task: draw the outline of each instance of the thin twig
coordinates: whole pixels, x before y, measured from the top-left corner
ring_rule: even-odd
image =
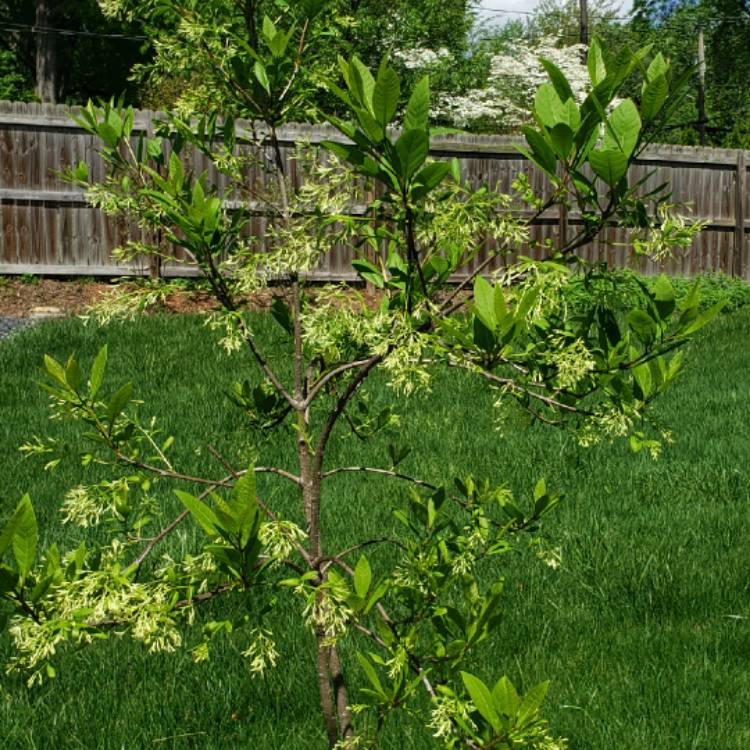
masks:
[[[367,364],[368,359],[365,359],[348,362],[340,365],[320,376],[316,382],[312,385],[304,402],[305,407],[310,406],[318,393],[328,382],[337,376],[347,371]]]
[[[155,547],[179,525],[182,523],[189,514],[189,510],[183,510],[177,517],[159,532],[156,536],[152,538],[133,562],[131,566],[139,567]],[[201,500],[208,496],[212,491],[218,487],[223,485],[232,478],[231,475],[220,482],[215,483],[197,497]]]
[[[327,555],[319,558],[318,563],[320,566],[321,573],[324,573],[331,564],[340,563],[344,557],[360,549],[377,544],[385,543],[393,545],[405,551],[407,548],[401,543],[394,539],[385,537],[383,538],[373,539],[353,545],[341,551],[334,555]]]
[[[433,490],[438,490],[437,486],[425,481],[391,470],[376,467],[355,466],[339,467],[326,472],[321,475],[324,479],[340,473],[353,473],[358,472],[382,475],[398,479]]]
[[[585,415],[591,415],[588,411],[561,402],[551,397],[525,387],[521,385],[514,380],[509,378],[502,378],[490,372],[481,369],[476,371],[476,373],[493,383],[510,388],[516,392],[525,394],[549,406],[571,413]],[[545,387],[545,384],[536,382],[529,385],[540,387]]]

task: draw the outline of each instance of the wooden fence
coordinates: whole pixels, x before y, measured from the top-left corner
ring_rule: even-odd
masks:
[[[62,106],[0,102],[0,274],[88,275],[111,276],[148,273],[148,264],[117,265],[111,258],[111,250],[124,242],[127,230],[88,205],[82,192],[62,181],[55,172],[80,161],[88,163],[93,179],[103,178],[105,168],[96,153],[97,143],[70,119],[74,109]],[[750,281],[748,159],[746,151],[656,145],[644,152],[630,171],[631,181],[652,173],[645,185],[646,189],[667,182],[671,185],[673,203],[690,206],[692,217],[708,223],[689,249],[663,266],[668,273],[688,275],[717,269]],[[516,174],[526,172],[533,187],[543,193],[549,188],[543,175],[515,150],[515,141],[506,137],[458,135],[439,138],[433,144],[433,155],[438,158],[458,157],[463,175],[476,185],[483,183],[507,193]],[[613,227],[579,254],[591,260],[607,260],[610,264],[622,266],[633,262],[625,231]],[[297,179],[296,162],[288,159],[295,142],[301,139],[314,143],[336,135],[324,126],[288,126],[281,133],[281,145],[293,180]],[[315,275],[319,279],[350,278],[350,252],[340,247],[326,257]],[[538,218],[531,230],[533,239],[559,241],[560,219],[556,209]],[[158,112],[138,111],[135,131],[150,131]],[[642,257],[635,266],[648,274],[661,269]],[[266,221],[259,215],[250,228],[262,238]],[[185,267],[166,265],[164,275],[185,275]],[[580,219],[572,214],[568,217],[569,232],[573,232]],[[195,156],[195,167],[200,170],[209,167],[200,155]],[[530,255],[526,247],[518,251]]]

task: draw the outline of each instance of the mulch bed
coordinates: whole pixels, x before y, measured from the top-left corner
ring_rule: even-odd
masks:
[[[83,314],[93,304],[112,291],[115,285],[109,282],[78,279],[58,279],[34,277],[30,280],[17,277],[0,277],[0,317],[8,318]],[[148,312],[163,312],[179,314],[195,314],[219,308],[215,299],[205,290],[197,289],[174,291],[163,304],[150,308]],[[268,288],[257,293],[246,302],[251,309],[268,310],[275,294],[284,293],[282,288]],[[380,296],[377,291],[360,287],[358,291],[364,296],[365,304],[374,308],[380,303]],[[116,286],[128,286],[127,282]]]
[[[38,314],[40,308],[50,308],[58,310],[61,315],[69,315],[82,314],[93,304],[113,290],[114,285],[103,281],[50,279],[36,277],[31,281],[10,277],[0,277],[0,317],[26,317]],[[176,292],[169,297],[159,311],[178,313],[197,313],[216,308],[216,304],[209,294],[201,290]]]

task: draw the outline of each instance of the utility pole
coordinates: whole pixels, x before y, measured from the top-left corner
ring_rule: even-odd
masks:
[[[589,42],[588,13],[588,0],[579,0],[579,7],[580,11],[579,16],[579,24],[580,32],[579,37],[582,48],[582,63],[586,63],[587,54]]]
[[[701,146],[706,145],[706,122],[705,99],[705,79],[706,69],[705,56],[704,35],[703,28],[699,26],[698,31],[698,96],[697,100],[698,112],[698,126],[699,142]]]

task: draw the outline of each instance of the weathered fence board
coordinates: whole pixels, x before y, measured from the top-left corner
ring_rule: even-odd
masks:
[[[61,180],[57,172],[79,160],[87,163],[94,180],[104,177],[104,165],[96,153],[96,140],[77,127],[71,118],[75,108],[53,105],[0,102],[0,274],[101,275],[148,274],[148,262],[123,266],[112,261],[111,250],[124,242],[129,229],[87,205],[83,193]],[[652,173],[644,185],[651,188],[667,181],[671,186],[673,203],[692,207],[692,217],[708,223],[689,249],[665,264],[664,270],[685,276],[716,269],[750,280],[750,264],[748,239],[750,208],[747,151],[669,146],[654,146],[643,153],[630,171],[632,181]],[[523,171],[536,191],[543,193],[549,188],[543,174],[516,150],[517,141],[508,137],[457,135],[434,140],[432,152],[436,158],[458,157],[463,175],[475,185],[487,184],[490,188],[508,192],[515,177]],[[621,266],[634,263],[625,231],[614,226],[579,253],[589,260],[603,260]],[[293,180],[299,179],[297,163],[289,158],[296,141],[316,143],[325,138],[340,138],[326,126],[288,126],[280,132],[283,156]],[[351,278],[350,253],[344,248],[337,248],[326,257],[314,275],[321,279]],[[562,225],[556,209],[538,218],[530,231],[534,240],[558,240]],[[135,131],[150,131],[159,113],[139,110],[135,118]],[[649,274],[663,269],[646,259],[638,259],[635,266]],[[259,214],[252,222],[251,231],[262,238],[266,219]],[[186,274],[185,266],[164,266],[164,275]],[[199,171],[210,167],[205,157],[196,154],[193,165]],[[581,219],[572,214],[567,217],[568,232],[573,232]],[[254,170],[253,179],[263,180],[261,170]],[[519,253],[530,254],[529,248],[519,248]],[[224,177],[209,174],[221,184]]]

